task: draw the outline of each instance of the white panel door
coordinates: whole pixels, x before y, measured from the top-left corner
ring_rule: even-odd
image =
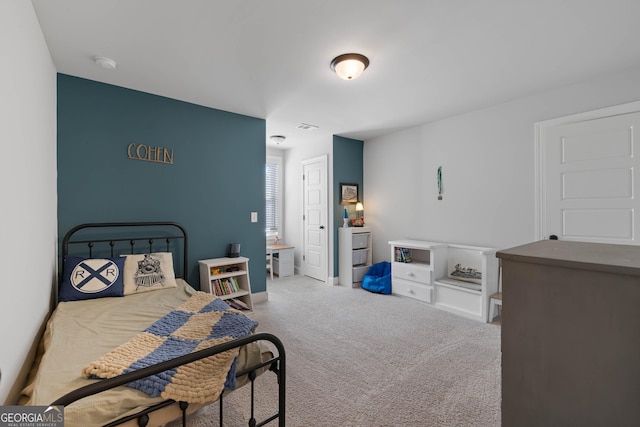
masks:
[[[638,196],[640,163],[638,156],[638,132],[640,128],[640,112],[620,115],[554,126],[546,128],[541,142],[543,205],[544,218],[542,224],[544,239],[555,234],[559,239],[624,244],[638,244],[636,233],[638,229]]]
[[[304,234],[303,265],[303,274],[321,281],[327,281],[327,267],[328,255],[327,240],[328,236],[327,221],[327,165],[326,156],[318,159],[313,159],[307,162],[303,162],[304,214],[303,220]]]

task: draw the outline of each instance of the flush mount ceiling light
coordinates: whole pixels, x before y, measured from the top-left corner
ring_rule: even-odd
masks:
[[[271,137],[270,135],[270,140],[276,144],[277,145],[278,145],[286,140],[286,137],[282,135],[272,135]]]
[[[368,58],[360,54],[354,53],[350,53],[346,54],[340,55],[333,59],[330,65],[332,70],[334,70],[338,76],[346,80],[352,80],[361,75],[364,70],[368,67],[369,63]]]
[[[94,59],[95,63],[102,68],[111,70],[116,69],[117,65],[116,61],[110,58],[101,56],[95,56]]]

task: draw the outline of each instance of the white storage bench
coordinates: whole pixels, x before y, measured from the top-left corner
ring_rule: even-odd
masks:
[[[498,261],[495,256],[496,250],[490,248],[435,242],[412,240],[390,240],[392,264],[392,294],[413,298],[433,305],[441,309],[484,322],[489,321],[489,297],[498,290]]]

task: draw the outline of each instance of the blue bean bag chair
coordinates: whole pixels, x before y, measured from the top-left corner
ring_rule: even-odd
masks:
[[[371,266],[364,277],[361,284],[362,288],[372,292],[384,294],[391,294],[391,264],[385,261],[383,262],[377,263]]]

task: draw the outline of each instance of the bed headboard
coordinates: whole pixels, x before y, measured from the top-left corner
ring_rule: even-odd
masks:
[[[125,254],[132,254],[156,252],[172,252],[175,275],[188,282],[188,235],[183,226],[174,222],[111,222],[109,223],[88,223],[79,225],[69,230],[65,235],[62,242],[62,262],[68,256],[101,257],[115,257]],[[64,268],[60,268],[61,274]]]

